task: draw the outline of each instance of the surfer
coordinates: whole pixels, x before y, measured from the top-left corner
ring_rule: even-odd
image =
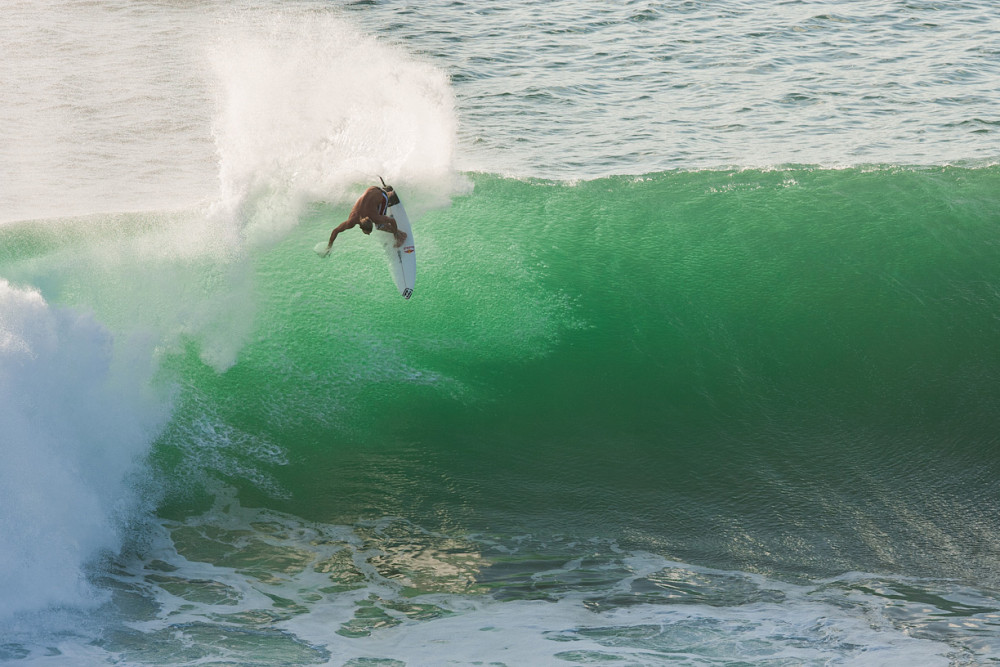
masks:
[[[385,214],[390,204],[398,203],[398,199],[390,186],[381,187],[373,186],[367,189],[357,201],[349,214],[348,219],[332,230],[324,257],[329,254],[335,239],[341,232],[356,226],[360,226],[364,234],[369,235],[375,229],[392,233],[395,238],[395,247],[400,247],[408,235],[398,229],[395,219]]]

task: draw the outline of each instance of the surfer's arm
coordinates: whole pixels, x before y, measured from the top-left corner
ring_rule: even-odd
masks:
[[[328,244],[328,248],[331,247],[334,241],[339,234],[354,225],[348,220],[342,223],[338,226],[332,230],[329,240]]]

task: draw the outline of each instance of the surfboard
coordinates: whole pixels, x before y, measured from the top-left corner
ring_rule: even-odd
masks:
[[[391,232],[374,230],[372,235],[377,235],[385,250],[394,282],[401,295],[406,299],[410,299],[415,285],[416,265],[415,243],[411,223],[401,202],[388,208],[388,214],[394,218],[398,229],[406,233],[407,237],[399,248],[394,247],[395,241],[395,236]]]

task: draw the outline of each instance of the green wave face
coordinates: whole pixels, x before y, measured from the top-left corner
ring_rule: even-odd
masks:
[[[880,548],[880,539],[917,548],[938,529],[968,537],[995,522],[995,378],[1000,369],[996,341],[998,176],[996,168],[872,169],[666,173],[567,184],[476,175],[474,191],[414,221],[418,250],[417,291],[409,303],[395,293],[380,249],[363,235],[345,236],[328,263],[308,252],[343,212],[317,207],[283,243],[252,255],[253,328],[232,367],[220,373],[199,361],[197,341],[166,364],[183,385],[173,421],[156,448],[161,465],[210,471],[240,488],[240,496],[312,519],[336,522],[391,515],[450,529],[506,531],[541,529],[628,539],[702,563],[828,572],[854,569],[937,568],[941,553]],[[968,526],[953,526],[956,503],[976,517]],[[961,549],[964,571],[986,567]],[[194,511],[178,499],[166,512]]]
[[[242,502],[336,524],[395,515],[445,531],[554,532],[613,539],[698,564],[812,573],[849,571],[964,572],[971,578],[996,576],[974,549],[996,525],[997,298],[1000,273],[996,240],[1000,170],[941,167],[662,173],[567,183],[471,175],[475,188],[443,207],[420,206],[420,193],[399,188],[413,210],[418,265],[416,294],[407,302],[394,289],[381,246],[360,233],[343,234],[329,260],[319,260],[310,249],[347,215],[342,206],[314,205],[278,243],[248,245],[196,213],[136,214],[4,227],[0,271],[12,285],[34,285],[51,305],[85,310],[111,331],[115,351],[110,370],[152,363],[160,370],[149,391],[172,410],[149,454],[164,517],[196,515],[210,503],[212,479],[236,488]]]

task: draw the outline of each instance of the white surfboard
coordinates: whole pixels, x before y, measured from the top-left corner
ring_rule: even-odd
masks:
[[[394,218],[398,229],[408,235],[399,249],[395,247],[395,237],[391,232],[374,230],[372,234],[377,236],[385,249],[393,279],[399,292],[405,299],[409,299],[412,295],[415,284],[416,266],[415,243],[410,222],[402,203],[389,207],[387,214]]]

